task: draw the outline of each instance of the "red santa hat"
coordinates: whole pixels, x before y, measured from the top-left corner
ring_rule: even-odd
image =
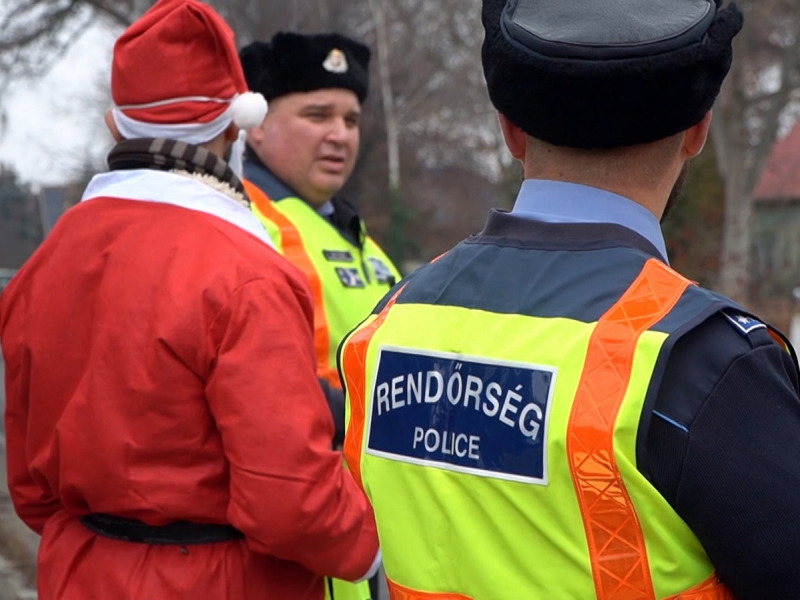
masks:
[[[194,143],[207,142],[222,133],[231,122],[245,130],[261,125],[267,111],[267,104],[262,95],[249,92],[238,55],[233,32],[224,20],[208,5],[192,0],[160,0],[121,35],[114,47],[111,84],[112,97],[116,106],[112,113],[117,126],[124,138],[149,137],[164,137]]]

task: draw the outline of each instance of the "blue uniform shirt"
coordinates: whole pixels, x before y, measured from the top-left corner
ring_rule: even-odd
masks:
[[[512,212],[516,216],[552,223],[607,223],[616,224],[632,230],[648,240],[659,252],[664,262],[668,264],[667,252],[659,221],[654,214],[641,205],[627,198],[605,190],[579,184],[547,180],[528,179],[523,182]]]

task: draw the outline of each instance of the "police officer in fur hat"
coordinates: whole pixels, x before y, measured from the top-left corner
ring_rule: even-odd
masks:
[[[698,286],[670,268],[659,224],[689,160],[700,152],[707,139],[713,104],[731,63],[733,39],[742,26],[741,12],[716,0],[482,0],[483,63],[487,86],[511,154],[523,164],[525,178],[511,212],[492,211],[483,230],[408,277],[342,345],[340,357],[351,413],[345,444],[347,463],[374,506],[392,597],[498,599],[541,598],[797,598],[800,587],[800,530],[792,525],[800,516],[800,406],[796,357],[783,335],[727,298]]]
[[[344,401],[336,363],[336,351],[343,337],[361,321],[399,278],[399,271],[371,237],[353,205],[338,194],[353,172],[359,149],[361,109],[368,94],[370,49],[354,39],[335,33],[308,35],[281,31],[268,42],[254,41],[239,52],[249,87],[265,96],[271,107],[262,124],[248,131],[244,168],[245,182],[255,215],[264,224],[282,254],[303,271],[311,287],[315,308],[315,334],[317,371],[337,426],[336,446],[341,446],[344,435]],[[364,600],[370,597],[369,587],[332,580],[329,591],[336,600]]]

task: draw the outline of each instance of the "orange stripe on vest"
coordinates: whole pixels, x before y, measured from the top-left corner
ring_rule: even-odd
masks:
[[[567,446],[572,476],[578,496],[588,543],[597,599],[653,600],[655,595],[643,532],[615,459],[613,436],[616,420],[630,380],[637,343],[641,335],[670,312],[691,282],[676,273],[657,260],[651,259],[620,300],[600,318],[590,340],[586,359],[569,420]],[[692,592],[684,592],[679,598],[707,599],[724,597],[725,589],[710,579]]]
[[[390,594],[390,600],[473,600],[469,597],[464,595],[452,593],[436,593],[424,592],[405,587],[393,581],[387,577],[387,581]]]
[[[319,377],[323,378],[336,388],[342,388],[337,370],[330,366],[329,355],[330,335],[324,305],[322,283],[313,263],[306,250],[298,230],[290,220],[274,207],[273,203],[264,192],[246,179],[244,185],[251,201],[266,218],[275,223],[281,234],[283,256],[302,271],[305,275],[311,289],[314,304],[315,352],[317,360],[317,373]]]
[[[355,480],[363,490],[363,484],[361,472],[361,461],[366,412],[366,357],[369,344],[375,332],[385,320],[388,313],[405,286],[397,290],[377,317],[368,325],[354,333],[345,345],[342,354],[342,367],[350,408],[350,418],[344,444],[344,453],[348,467]]]
[[[687,280],[676,281],[676,276],[661,263],[651,259],[621,299],[600,318],[590,340],[586,359],[568,424],[567,447],[572,475],[583,517],[598,600],[622,598],[633,600],[655,598],[643,532],[616,463],[613,441],[615,423],[628,386],[637,343],[641,335],[671,310],[691,282]]]
[[[674,596],[671,596],[664,600],[735,600],[734,596],[730,590],[719,580],[715,573],[710,578],[701,584],[691,589]]]

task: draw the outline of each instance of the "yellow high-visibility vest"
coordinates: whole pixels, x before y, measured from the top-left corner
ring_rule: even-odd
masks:
[[[325,378],[331,385],[340,388],[336,359],[336,353],[340,342],[361,320],[368,316],[374,307],[400,278],[400,274],[386,255],[372,239],[365,235],[362,248],[343,237],[337,229],[300,198],[290,197],[273,203],[254,183],[244,181],[250,199],[252,210],[266,228],[277,248],[287,259],[304,272],[310,284],[314,298],[315,343],[319,376]]]
[[[378,302],[400,278],[399,272],[374,241],[365,235],[363,247],[358,247],[345,238],[310,206],[299,198],[291,197],[273,203],[260,188],[245,179],[244,184],[251,201],[251,207],[274,241],[277,250],[304,273],[309,282],[314,299],[315,351],[317,358],[317,374],[334,387],[341,388],[336,361],[336,353],[340,342],[361,320],[367,316]],[[336,579],[325,579],[325,600],[370,600],[369,582],[352,583]]]
[[[720,600],[732,598],[691,529],[636,467],[636,439],[647,393],[657,373],[656,363],[669,336],[724,306],[722,298],[702,290],[657,260],[641,258],[640,253],[594,250],[582,273],[579,259],[569,262],[570,278],[587,282],[587,298],[575,303],[576,288],[538,280],[536,291],[556,313],[560,304],[587,305],[586,318],[536,314],[519,289],[487,289],[479,277],[470,277],[469,260],[501,265],[495,247],[459,245],[462,259],[443,258],[429,268],[438,286],[434,292],[414,285],[417,272],[343,342],[340,355],[350,415],[345,446],[347,464],[374,506],[392,600],[515,600],[523,598],[584,599],[667,599]],[[614,282],[596,292],[597,264],[613,274],[631,272],[636,276],[624,285]],[[551,252],[546,259],[562,268],[565,252]],[[455,284],[441,273],[463,274]],[[508,311],[491,308],[505,301]],[[530,253],[522,263],[537,264]],[[612,304],[596,312],[604,301]]]

